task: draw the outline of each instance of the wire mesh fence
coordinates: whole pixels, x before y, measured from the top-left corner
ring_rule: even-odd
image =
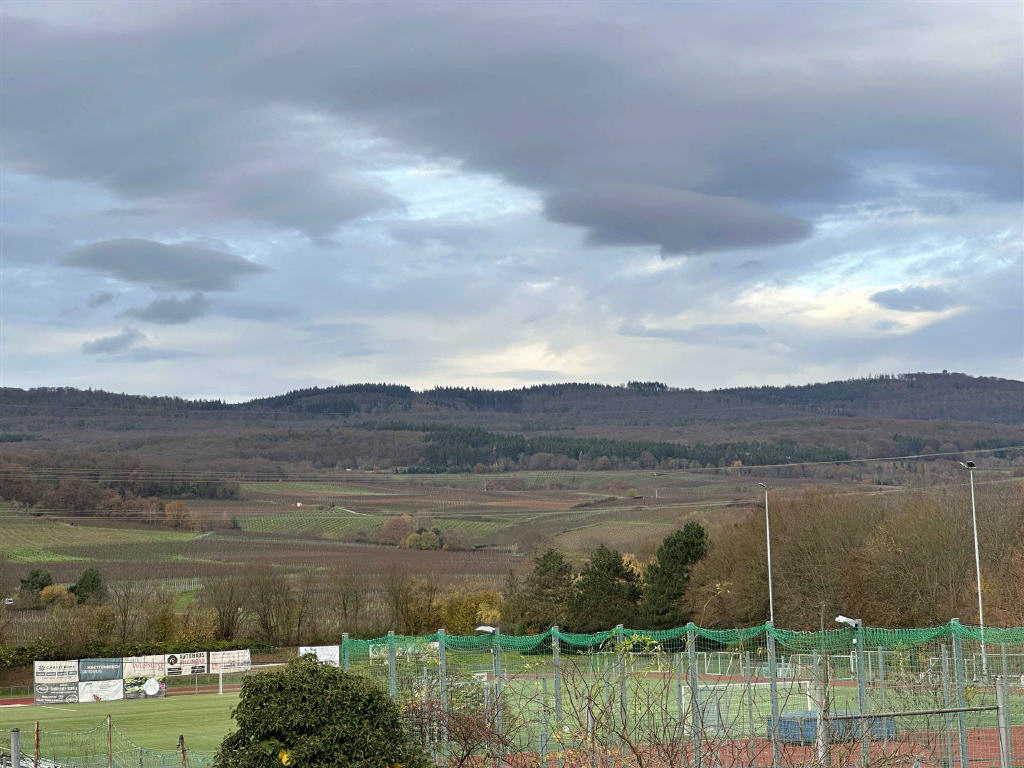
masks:
[[[214,753],[199,752],[188,749],[182,737],[177,750],[155,750],[141,746],[121,732],[110,715],[90,729],[67,731],[40,728],[38,722],[33,732],[12,732],[10,750],[0,750],[0,767],[5,768],[207,768],[213,764]]]
[[[495,633],[454,637],[441,630],[433,635],[356,640],[343,636],[339,662],[347,671],[371,678],[401,706],[408,727],[439,767],[664,768],[671,766],[777,768],[796,766],[893,766],[951,768],[1007,768],[1024,764],[1024,628],[976,628],[954,621],[939,627],[903,631],[857,627],[818,632],[793,632],[766,625],[738,630],[710,630],[693,625],[661,632],[617,628],[594,634],[566,633],[556,628],[530,637]],[[211,754],[147,749],[129,740],[109,721],[83,732],[42,731],[23,735],[21,768],[65,768],[207,766]],[[225,692],[242,682],[240,677],[199,679],[182,686],[182,692]]]
[[[620,628],[587,636],[552,630],[532,637],[489,635],[456,638],[443,632],[419,637],[389,636],[369,641],[343,640],[342,665],[377,681],[403,707],[411,729],[439,766],[511,765],[578,766],[596,768],[687,765],[696,768],[732,766],[943,766],[947,768],[1009,768],[1024,762],[1024,629],[974,628],[954,623],[922,630],[888,630],[859,627],[812,633],[777,630],[769,625],[741,630],[707,630],[694,626],[657,632]]]

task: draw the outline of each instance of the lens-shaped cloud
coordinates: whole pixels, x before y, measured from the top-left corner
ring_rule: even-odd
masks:
[[[201,293],[197,291],[187,298],[181,299],[173,296],[154,300],[144,307],[126,310],[125,315],[144,321],[166,324],[176,324],[185,323],[202,316],[208,312],[210,307],[210,301]]]
[[[665,254],[689,254],[783,244],[803,239],[811,235],[812,227],[807,221],[781,214],[765,206],[732,197],[718,196],[649,185],[629,184],[602,184],[555,194],[547,200],[545,211],[550,220],[580,225],[587,229],[589,242],[601,245],[659,245]]]
[[[99,338],[82,344],[82,352],[87,355],[106,355],[122,353],[127,351],[146,338],[144,334],[136,329],[128,327],[118,334]]]
[[[928,312],[941,311],[956,305],[956,302],[944,288],[937,286],[911,286],[889,289],[875,293],[870,297],[871,301],[883,308],[905,312]]]
[[[67,266],[80,268],[117,278],[128,283],[147,285],[166,290],[227,290],[235,287],[240,278],[266,271],[263,267],[238,256],[195,245],[183,244],[171,245],[144,239],[114,239],[93,244],[67,254],[62,261]]]

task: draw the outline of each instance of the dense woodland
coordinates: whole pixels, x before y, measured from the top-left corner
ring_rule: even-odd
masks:
[[[169,474],[197,468],[226,475],[284,476],[299,471],[353,468],[439,472],[568,469],[578,470],[712,467],[825,461],[1024,445],[1024,382],[953,374],[909,374],[796,387],[769,387],[702,391],[673,388],[657,382],[632,382],[624,386],[585,384],[546,385],[499,391],[447,387],[418,392],[401,385],[369,384],[307,389],[237,404],[56,388],[0,389],[0,459],[35,470],[56,467],[92,470],[165,469]],[[224,488],[142,488],[138,479],[112,486],[119,493],[216,497]]]
[[[706,470],[739,474],[759,465],[810,463],[775,471],[773,477],[806,484],[806,490],[780,490],[773,498],[773,552],[777,624],[815,629],[822,617],[842,612],[881,626],[920,626],[976,617],[969,502],[962,480],[949,481],[959,451],[1024,445],[1024,383],[951,374],[914,374],[808,386],[699,392],[639,381],[621,387],[581,384],[542,386],[500,392],[443,387],[421,393],[399,385],[364,385],[304,390],[241,404],[141,397],[66,389],[0,390],[0,499],[25,514],[127,518],[152,526],[192,530],[215,525],[188,512],[189,501],[240,503],[240,480],[342,476],[347,468],[411,473],[484,472],[492,488],[503,488],[502,474],[525,470]],[[433,631],[440,616],[452,631],[498,620],[511,631],[533,631],[554,624],[579,632],[620,624],[659,628],[691,620],[718,628],[760,623],[768,614],[762,509],[740,507],[688,513],[672,536],[628,547],[554,548],[543,537],[559,533],[536,524],[537,537],[497,575],[505,588],[438,581],[432,572],[392,565],[372,583],[343,567],[273,568],[231,577],[228,567],[211,570],[190,604],[154,585],[80,568],[74,558],[52,564],[64,585],[36,566],[3,565],[6,593],[18,592],[16,611],[0,607],[0,624],[29,616],[52,653],[73,654],[97,644],[256,642],[270,645],[328,640],[343,628],[355,635]],[[1017,451],[988,453],[978,499],[986,613],[990,623],[1024,624],[1024,499]],[[396,515],[373,541],[405,549],[402,555],[477,556],[460,550],[457,531],[421,524],[417,515]],[[946,453],[943,459],[853,465],[829,463],[862,457]],[[821,486],[840,477],[849,483],[871,482],[872,490],[839,493]],[[887,468],[898,469],[907,486],[880,493],[891,478]],[[229,531],[196,544],[223,546],[235,531]],[[620,488],[609,497],[632,499],[632,491]]]

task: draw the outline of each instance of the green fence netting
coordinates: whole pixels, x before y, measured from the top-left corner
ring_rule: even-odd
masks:
[[[858,635],[863,635],[865,645],[871,649],[899,650],[941,641],[956,635],[964,640],[1002,645],[1024,645],[1024,627],[980,627],[961,624],[955,620],[944,625],[924,628],[900,629],[865,627],[858,629],[847,627],[822,631],[799,631],[776,628],[769,623],[738,629],[708,629],[693,624],[666,630],[619,628],[593,633],[572,633],[553,628],[541,634],[521,636],[504,634],[465,636],[438,633],[416,636],[393,635],[369,640],[343,638],[343,653],[353,661],[373,655],[373,648],[385,653],[389,643],[405,648],[417,644],[443,643],[447,650],[466,652],[483,652],[491,650],[496,642],[502,650],[525,654],[551,651],[552,639],[557,639],[562,647],[582,650],[603,648],[611,642],[625,640],[662,646],[675,642],[685,647],[686,638],[690,635],[726,649],[736,650],[763,645],[769,634],[781,648],[796,653],[843,653],[851,650]]]

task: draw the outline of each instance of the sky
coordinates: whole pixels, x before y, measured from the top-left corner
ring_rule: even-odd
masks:
[[[894,372],[947,370],[1024,379],[1024,4],[1013,2],[500,3],[62,2],[5,0],[0,9],[0,225],[0,386],[90,386],[114,391],[239,400],[309,386],[370,381],[507,388],[547,382],[652,380],[698,388],[822,381]]]

